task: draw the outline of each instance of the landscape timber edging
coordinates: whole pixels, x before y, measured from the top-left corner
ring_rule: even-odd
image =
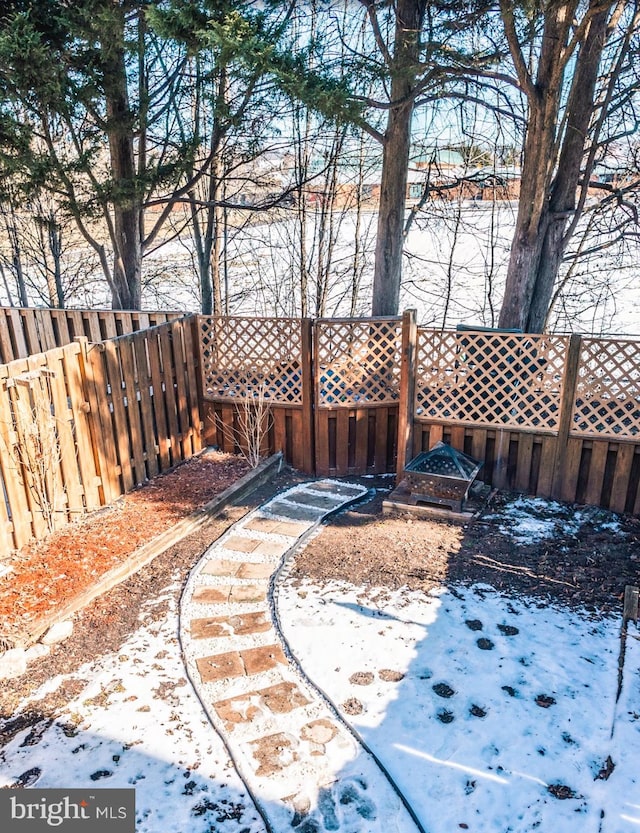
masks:
[[[187,536],[195,532],[232,502],[249,494],[271,478],[281,470],[283,459],[282,452],[276,452],[207,503],[147,543],[137,549],[123,562],[107,572],[89,588],[52,613],[38,620],[27,629],[22,637],[17,638],[16,647],[25,648],[36,642],[55,624],[72,616],[99,596],[121,583],[147,565],[158,556]]]

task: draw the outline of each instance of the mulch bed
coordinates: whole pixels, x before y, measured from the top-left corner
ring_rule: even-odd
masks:
[[[12,636],[27,628],[29,624],[66,603],[115,566],[121,563],[139,547],[205,504],[235,482],[250,469],[244,458],[207,449],[200,455],[157,477],[122,498],[112,505],[89,515],[40,541],[34,541],[20,550],[10,560],[11,571],[0,578],[0,637],[10,644]]]

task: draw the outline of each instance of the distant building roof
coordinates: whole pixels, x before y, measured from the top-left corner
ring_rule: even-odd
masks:
[[[452,149],[434,147],[423,149],[418,153],[411,156],[411,162],[415,165],[435,165],[453,167],[463,166],[464,159],[461,153]]]

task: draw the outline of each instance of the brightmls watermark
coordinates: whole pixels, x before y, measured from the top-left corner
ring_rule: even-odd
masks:
[[[135,789],[39,789],[30,788],[26,789],[0,789],[0,829],[5,833],[49,833],[53,830],[65,833],[135,833]]]

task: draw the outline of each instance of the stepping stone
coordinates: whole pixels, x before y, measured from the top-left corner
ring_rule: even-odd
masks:
[[[260,540],[239,536],[232,536],[224,540],[221,545],[226,549],[239,552],[250,553],[254,551],[260,543]]]
[[[190,628],[192,638],[197,639],[215,638],[236,635],[245,635],[266,632],[272,627],[264,611],[228,616],[195,619],[191,621]]]
[[[252,584],[232,585],[228,585],[220,587],[202,586],[196,587],[191,598],[194,603],[210,605],[212,604],[237,603],[254,603],[266,601],[267,585]]]
[[[321,516],[325,514],[324,510],[289,503],[282,500],[278,500],[268,504],[264,507],[268,512],[294,520],[316,522]]]
[[[290,547],[290,542],[262,541],[256,550],[256,553],[271,558],[280,558],[287,552]]]
[[[229,679],[244,676],[252,676],[275,668],[280,664],[286,666],[288,661],[279,645],[270,645],[241,651],[233,651],[196,659],[196,664],[203,682],[216,682],[223,679]]]
[[[266,600],[267,589],[267,585],[247,584],[243,585],[234,585],[229,588],[228,601],[232,603],[247,603],[262,602]]]
[[[192,602],[203,604],[218,604],[227,603],[229,600],[230,587],[226,587],[221,589],[216,587],[201,586],[195,588],[192,597]]]
[[[296,504],[302,504],[328,511],[344,503],[344,499],[337,495],[330,496],[328,495],[318,495],[307,492],[300,492],[293,498]]]
[[[257,764],[255,771],[256,777],[271,777],[293,764],[298,762],[299,756],[296,750],[297,744],[296,738],[282,732],[260,738],[250,743],[251,753]]]
[[[237,650],[213,656],[196,659],[196,664],[203,683],[216,682],[222,680],[240,677],[245,675],[245,667],[240,654]]]
[[[219,717],[227,723],[229,729],[238,724],[250,722],[266,712],[274,714],[285,714],[310,703],[294,682],[282,682],[264,689],[253,691],[247,694],[216,702],[214,707]]]
[[[257,516],[245,524],[244,529],[261,532],[269,534],[277,534],[295,538],[299,537],[309,529],[309,524],[284,521]]]
[[[276,667],[280,664],[288,667],[287,659],[279,645],[272,645],[245,650],[240,653],[248,676],[258,674]]]
[[[243,579],[268,579],[271,575],[273,571],[273,566],[269,564],[245,562],[240,567],[237,573],[237,577]]]
[[[222,577],[235,577],[239,569],[243,562],[223,559],[215,559],[207,562],[201,572],[204,574]]]
[[[307,488],[312,489],[315,491],[329,492],[346,497],[356,497],[363,496],[363,491],[361,487],[354,485],[350,485],[333,481],[319,481],[307,485]]]

